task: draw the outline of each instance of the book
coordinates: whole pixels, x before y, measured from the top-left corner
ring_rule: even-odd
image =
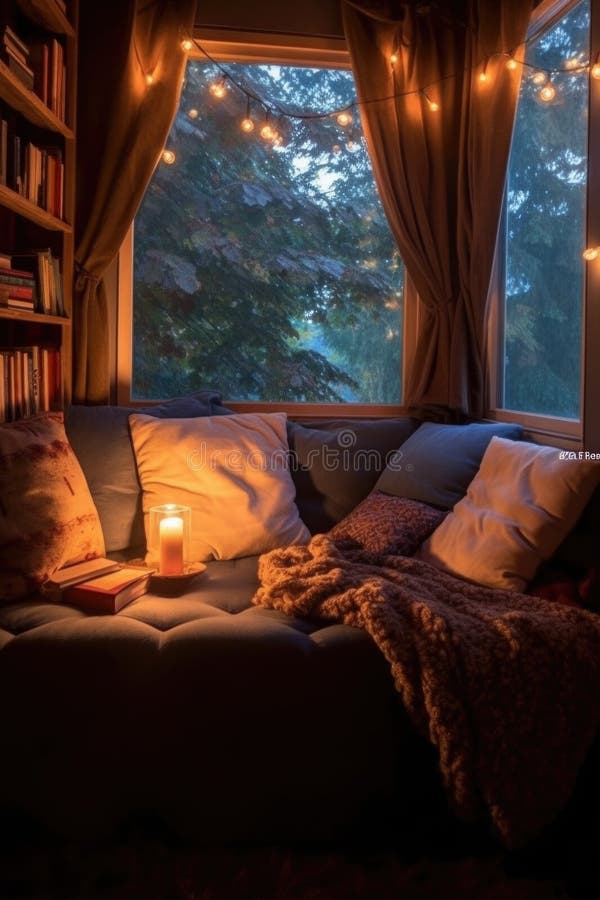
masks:
[[[124,566],[117,570],[74,585],[63,591],[62,601],[68,604],[77,606],[91,613],[98,614],[114,614],[118,612],[125,606],[146,592],[152,572],[151,570]]]
[[[51,594],[60,596],[66,588],[94,577],[113,572],[120,568],[121,564],[103,557],[99,557],[64,567],[56,571],[52,577],[43,584],[42,589],[44,594]]]

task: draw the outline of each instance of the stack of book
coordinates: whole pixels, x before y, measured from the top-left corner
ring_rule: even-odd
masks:
[[[76,606],[93,614],[115,614],[132,601],[147,592],[149,582],[154,570],[119,564],[104,558],[99,558],[61,569],[42,587],[44,595],[52,600]]]
[[[2,37],[0,47],[0,52],[9,69],[13,72],[17,79],[29,90],[33,90],[34,84],[34,72],[30,65],[30,52],[29,48],[19,37],[10,26],[5,25],[2,31]]]
[[[12,269],[27,273],[32,277],[35,285],[34,303],[36,312],[51,315],[65,316],[65,309],[63,287],[59,261],[48,248],[24,251],[11,255],[11,263]]]
[[[0,254],[0,307],[6,307],[28,311],[34,311],[37,302],[36,283],[32,271],[13,268],[12,257],[5,254]]]
[[[43,412],[61,408],[63,397],[61,352],[55,347],[29,346],[4,350],[0,349],[0,422],[8,422]]]
[[[41,147],[25,139],[16,132],[14,121],[2,118],[0,122],[0,182],[56,217],[62,219],[64,215],[64,164],[62,152],[58,147]]]
[[[61,120],[65,120],[65,107],[66,85],[64,53],[61,43],[54,38],[50,40],[38,41],[31,41],[29,46],[30,54],[30,62],[34,77],[33,89],[39,97]]]

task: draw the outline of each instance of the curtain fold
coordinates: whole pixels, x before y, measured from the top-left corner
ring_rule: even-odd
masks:
[[[180,46],[181,36],[192,31],[197,0],[108,0],[102,3],[80,3],[78,83],[75,260],[76,267],[73,298],[74,354],[73,400],[80,403],[106,403],[109,398],[108,301],[101,277],[115,256],[136,213],[169,132],[178,104],[186,57]]]
[[[398,2],[394,0],[343,0],[343,20],[361,107],[362,122],[381,199],[407,270],[419,294],[418,329],[414,361],[405,390],[405,402],[413,416],[451,421],[482,417],[485,404],[485,315],[520,80],[520,68],[507,69],[508,53],[518,52],[526,35],[533,0],[507,0],[493,4],[483,0],[445,0],[435,3]],[[391,53],[398,55],[393,66],[390,61]]]

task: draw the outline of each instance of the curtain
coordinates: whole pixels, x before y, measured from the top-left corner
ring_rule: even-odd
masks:
[[[78,83],[75,273],[73,304],[74,346],[73,400],[82,403],[106,403],[109,397],[108,330],[107,300],[101,277],[114,258],[135,215],[167,137],[177,108],[186,59],[180,45],[181,36],[192,31],[196,0],[107,0],[101,3],[80,3]]]
[[[533,0],[504,0],[495,4],[482,0],[446,0],[437,3],[399,2],[392,0],[343,0],[343,18],[361,109],[362,122],[381,199],[407,270],[419,294],[418,325],[414,362],[405,387],[405,401],[412,415],[454,421],[483,416],[485,402],[485,315],[522,67],[507,69],[508,53],[522,51]],[[392,65],[390,58],[394,52],[398,60]]]

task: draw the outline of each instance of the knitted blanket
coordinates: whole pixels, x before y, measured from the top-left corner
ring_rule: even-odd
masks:
[[[472,821],[487,812],[506,847],[522,846],[553,820],[570,798],[580,766],[597,732],[600,717],[600,616],[583,610],[508,591],[481,587],[450,576],[417,559],[398,556],[375,557],[337,545],[325,535],[316,535],[308,545],[275,550],[261,557],[259,564],[260,587],[252,602],[294,615],[341,622],[366,630],[390,664],[394,683],[414,726],[438,748],[441,776],[456,813]]]

